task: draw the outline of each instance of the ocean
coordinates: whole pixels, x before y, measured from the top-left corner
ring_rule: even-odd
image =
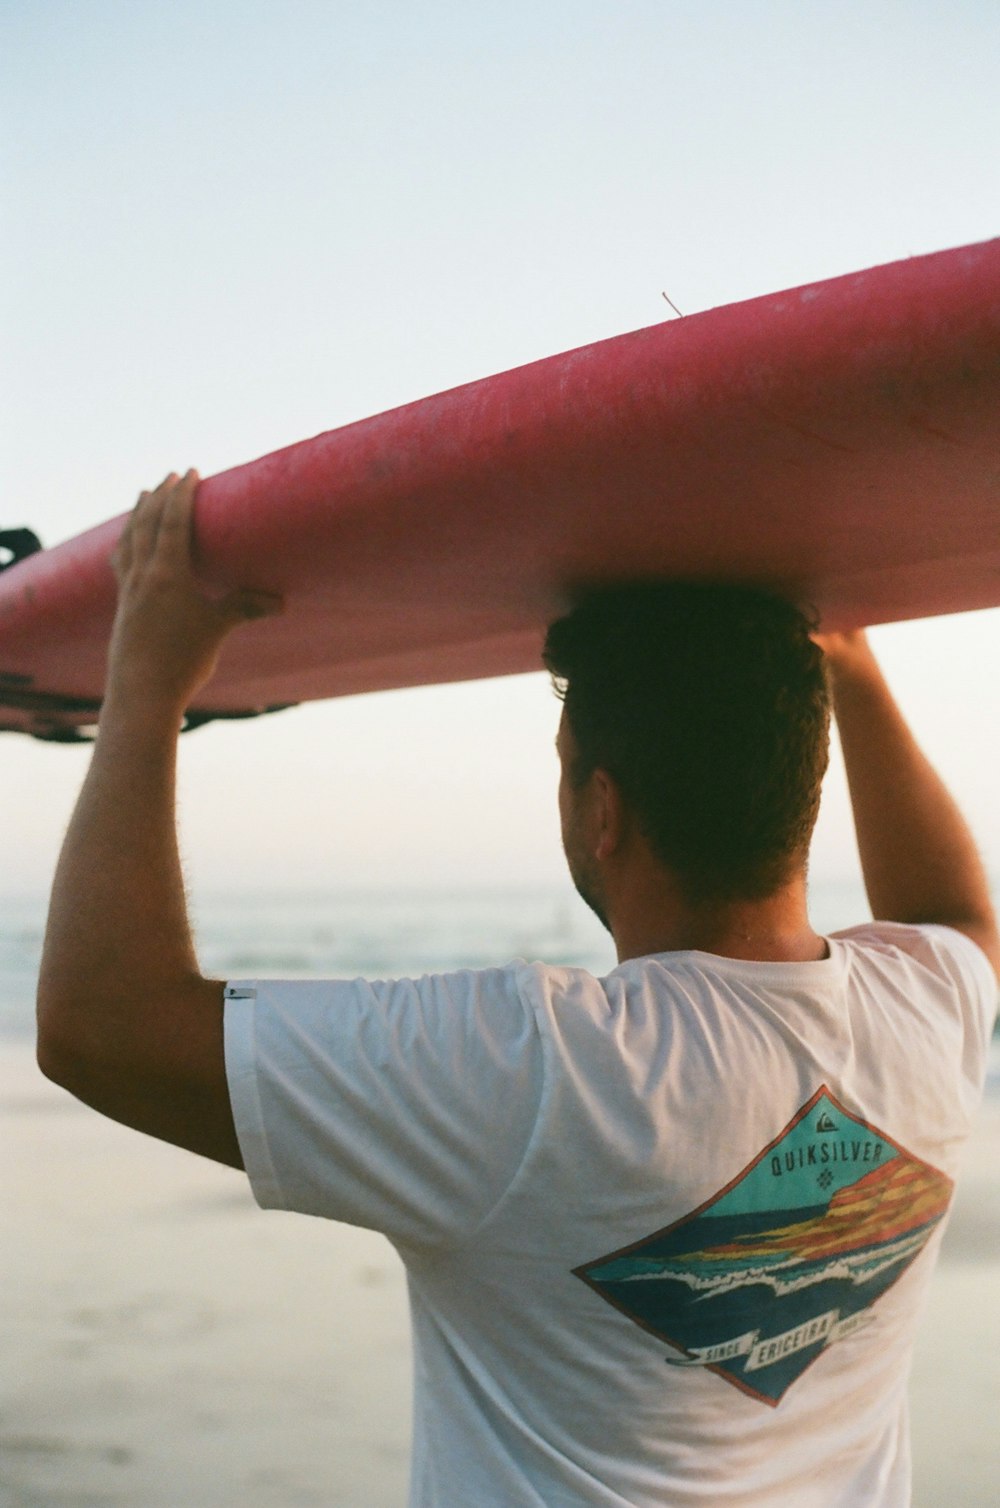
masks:
[[[608,934],[566,881],[565,886],[525,887],[517,890],[470,887],[462,889],[208,893],[191,896],[190,910],[201,966],[208,978],[402,977],[457,969],[496,966],[517,958],[580,966],[602,975],[615,966],[614,953]],[[47,908],[45,895],[0,896],[0,1041],[26,1041],[34,1035],[34,996]],[[814,926],[823,933],[854,925],[871,917],[859,878],[823,879],[810,885],[810,911]]]
[[[205,976],[220,978],[401,977],[466,968],[493,967],[517,958],[584,967],[599,975],[615,967],[614,951],[607,933],[568,883],[564,886],[506,889],[261,892],[193,895],[189,904],[199,957]],[[47,908],[47,896],[0,896],[0,1042],[28,1042],[34,1037],[34,997]],[[826,933],[867,920],[870,915],[859,878],[823,880],[810,885],[810,911],[815,928]],[[986,1093],[1000,1100],[1000,1033],[994,1039]]]
[[[191,896],[190,910],[201,966],[207,977],[402,977],[456,969],[495,966],[519,957],[575,964],[603,973],[615,965],[609,936],[568,886],[518,891],[475,889],[430,892],[396,891],[207,894]],[[34,996],[48,900],[41,896],[0,897],[0,1040],[24,1040],[34,1033]]]
[[[517,958],[578,965],[602,975],[615,964],[610,938],[567,881],[565,886],[431,890],[194,894],[189,905],[202,968],[208,977],[398,977],[463,968],[495,966]],[[33,1036],[35,988],[48,900],[42,895],[0,896],[0,1040],[25,1040]],[[817,883],[810,894],[814,923],[823,932],[850,925],[869,915],[860,885],[852,880]]]

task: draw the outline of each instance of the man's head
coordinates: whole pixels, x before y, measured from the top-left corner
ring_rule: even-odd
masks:
[[[695,583],[645,583],[594,590],[549,629],[543,657],[565,705],[560,741],[564,772],[560,801],[567,858],[577,887],[606,923],[590,839],[580,829],[586,797],[611,792],[640,830],[656,861],[669,871],[689,906],[767,898],[804,868],[828,756],[829,706],[820,650],[810,639],[810,623],[792,606],[753,589]]]

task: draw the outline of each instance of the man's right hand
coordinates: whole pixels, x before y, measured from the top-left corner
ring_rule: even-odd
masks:
[[[119,584],[118,605],[109,651],[108,668],[108,699],[138,697],[151,708],[164,703],[174,724],[214,671],[224,639],[238,624],[282,610],[281,598],[255,590],[237,590],[211,595],[195,575],[191,555],[193,508],[199,477],[193,469],[182,478],[173,472],[152,492],[144,491],[125,525],[112,560]]]

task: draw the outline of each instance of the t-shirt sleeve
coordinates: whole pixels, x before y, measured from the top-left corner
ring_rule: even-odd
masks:
[[[962,1006],[965,1027],[963,1063],[963,1074],[979,1093],[986,1073],[990,1041],[996,1024],[998,1005],[998,980],[990,962],[980,947],[965,934],[945,925],[925,925],[919,929],[929,940],[943,968],[954,982]]]
[[[992,966],[983,951],[966,935],[949,926],[935,924],[911,925],[876,921],[834,935],[860,943],[897,949],[917,964],[925,981],[930,979],[937,985],[930,998],[948,1009],[961,1034],[960,1065],[968,1106],[977,1106],[986,1072],[991,1038],[998,1014],[998,982]]]
[[[302,1212],[376,1229],[401,1243],[446,1244],[471,1233],[502,1197],[518,1169],[534,1128],[542,1087],[542,1049],[533,1012],[522,1000],[516,966],[403,980],[232,982],[226,988],[225,1025],[226,1070],[237,1133],[254,1196],[262,1206]]]

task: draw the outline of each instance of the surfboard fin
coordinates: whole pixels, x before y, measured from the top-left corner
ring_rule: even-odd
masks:
[[[0,572],[42,549],[42,545],[37,535],[29,529],[23,527],[0,531]]]

